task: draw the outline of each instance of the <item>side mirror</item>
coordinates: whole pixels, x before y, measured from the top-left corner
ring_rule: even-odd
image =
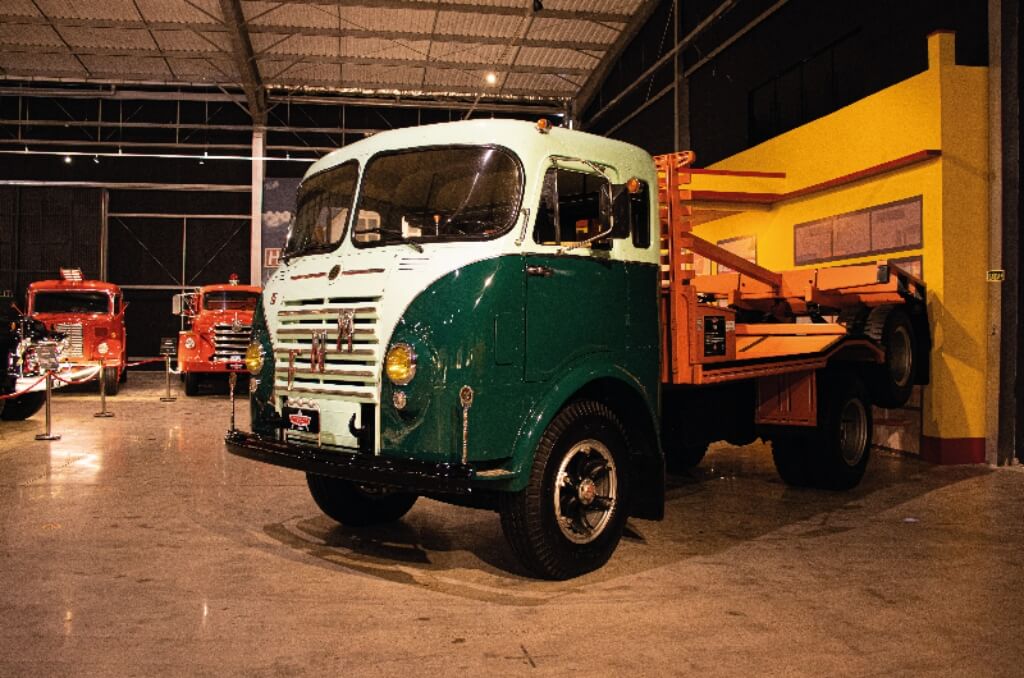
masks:
[[[181,293],[172,296],[172,314],[177,315],[181,315],[190,318],[196,316],[196,303],[197,293]]]

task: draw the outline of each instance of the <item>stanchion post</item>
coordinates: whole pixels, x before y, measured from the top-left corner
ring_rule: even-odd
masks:
[[[45,401],[45,433],[35,435],[35,440],[48,441],[59,440],[62,436],[52,434],[52,420],[51,407],[52,395],[53,375],[53,371],[47,371],[46,378]]]
[[[230,372],[228,377],[229,387],[229,395],[231,408],[230,431],[234,432],[236,429],[236,423],[235,418],[236,410],[235,391],[238,377],[236,372]]]
[[[176,401],[176,397],[172,397],[170,388],[171,380],[170,359],[170,355],[165,355],[165,364],[166,386],[166,392],[165,396],[160,398],[161,402],[172,402]]]
[[[99,368],[100,368],[99,375],[100,389],[101,411],[94,414],[94,417],[101,418],[105,418],[114,417],[113,413],[107,411],[106,406],[105,377],[105,361],[101,357]]]

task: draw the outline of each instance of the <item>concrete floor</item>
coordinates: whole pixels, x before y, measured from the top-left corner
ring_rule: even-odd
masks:
[[[99,399],[92,391],[59,392],[54,403],[56,443],[35,442],[43,417],[0,425],[0,675],[517,675],[908,675],[1021,676],[1024,668],[1024,470],[932,466],[890,455],[875,455],[863,486],[848,494],[789,490],[778,481],[764,447],[716,447],[693,475],[671,478],[665,522],[634,521],[611,563],[592,575],[565,583],[537,582],[522,576],[501,534],[497,515],[421,500],[403,522],[385,529],[345,530],[320,514],[308,495],[302,474],[235,458],[220,443],[230,412],[224,394],[159,403],[162,377],[134,373],[120,395],[109,400],[115,419],[94,419]]]

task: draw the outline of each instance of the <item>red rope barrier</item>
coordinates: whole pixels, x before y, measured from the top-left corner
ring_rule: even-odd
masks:
[[[6,395],[0,395],[0,400],[5,400],[12,399],[20,397],[29,393],[38,385],[45,380],[46,376],[45,374],[35,382],[22,391]]]
[[[142,360],[137,362],[129,363],[125,364],[124,368],[132,367],[159,362],[164,362],[165,359],[161,357],[162,358],[155,358]]]

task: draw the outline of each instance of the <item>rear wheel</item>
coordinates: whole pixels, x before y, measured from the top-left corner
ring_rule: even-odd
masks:
[[[100,377],[103,381],[102,387],[104,388],[106,394],[112,396],[118,394],[120,380],[119,382],[118,367],[107,367],[102,370]]]
[[[872,434],[872,417],[870,400],[863,382],[854,375],[844,372],[830,372],[819,378],[818,409],[818,426],[810,431],[795,430],[772,437],[773,457],[777,471],[786,484],[796,487],[814,486],[828,489],[845,490],[855,487],[863,477],[869,460]]]
[[[627,444],[622,424],[608,407],[596,401],[579,401],[569,405],[556,416],[545,432],[536,451],[527,486],[523,491],[502,495],[500,508],[503,531],[511,547],[525,567],[536,575],[551,579],[568,579],[596,569],[606,563],[619,543],[627,516],[629,482]]]
[[[200,374],[192,372],[184,373],[184,391],[187,396],[198,396],[200,380]]]
[[[27,419],[39,411],[45,403],[46,396],[44,392],[32,392],[10,400],[5,401],[2,411],[0,411],[0,418],[9,421],[15,421]]]
[[[818,437],[819,485],[831,489],[846,490],[854,487],[861,481],[869,461],[873,422],[870,399],[862,382],[855,375],[839,374],[824,390],[824,402],[820,408]]]
[[[814,485],[817,477],[814,461],[813,437],[809,435],[794,434],[773,437],[771,441],[773,459],[776,470],[783,482],[793,487],[806,487]]]
[[[410,510],[418,498],[416,494],[392,490],[384,487],[354,483],[350,481],[307,473],[307,485],[316,504],[330,518],[346,526],[361,527],[397,521]]]
[[[884,364],[877,367],[870,383],[872,399],[878,406],[887,408],[902,407],[910,397],[915,381],[917,367],[916,340],[913,326],[907,313],[900,308],[888,307],[879,307],[869,315],[867,332],[878,340],[885,353]]]

